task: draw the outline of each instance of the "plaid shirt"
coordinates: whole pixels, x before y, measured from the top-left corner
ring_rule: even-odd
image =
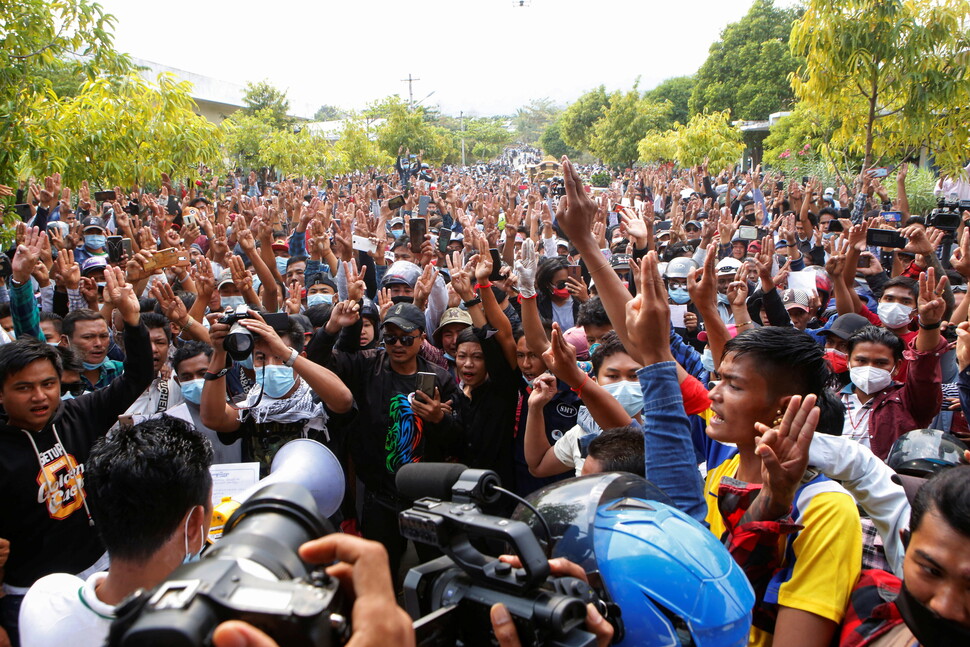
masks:
[[[866,570],[876,569],[893,572],[887,560],[882,541],[875,526],[870,518],[865,516],[861,516],[861,521],[863,537],[862,554],[862,569]]]
[[[81,376],[81,380],[88,390],[98,390],[105,387],[109,384],[116,378],[122,375],[124,371],[124,363],[109,359],[105,359],[103,364],[100,369],[99,378],[97,383],[92,384],[82,372]]]
[[[29,281],[21,285],[17,285],[11,279],[10,300],[11,317],[13,321],[15,334],[19,338],[23,336],[32,336],[41,340],[47,340],[41,329],[40,324],[38,306],[33,290],[32,285]]]

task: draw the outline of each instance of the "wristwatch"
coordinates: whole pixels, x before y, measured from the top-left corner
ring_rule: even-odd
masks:
[[[291,349],[291,353],[288,359],[283,362],[284,366],[292,368],[296,360],[299,356],[299,352],[294,349]]]

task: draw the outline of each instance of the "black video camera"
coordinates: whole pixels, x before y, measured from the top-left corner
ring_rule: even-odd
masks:
[[[298,484],[276,483],[259,490],[238,508],[226,524],[222,538],[196,562],[182,566],[152,592],[138,591],[119,608],[108,637],[108,647],[190,647],[208,645],[214,628],[223,621],[237,619],[251,623],[286,647],[325,647],[344,644],[350,637],[349,614],[339,590],[339,582],[327,575],[323,569],[309,566],[298,557],[297,549],[305,542],[333,532],[332,526],[321,516],[309,491]]]
[[[936,228],[944,231],[946,237],[952,238],[962,220],[961,212],[970,210],[970,201],[966,200],[960,201],[953,200],[949,201],[942,197],[938,199],[937,208],[932,211],[927,219],[927,226]]]
[[[490,470],[466,469],[462,466],[424,463],[406,466],[397,473],[398,490],[406,495],[409,488],[402,481],[423,471],[430,474],[436,469],[452,473],[451,501],[428,497],[418,499],[412,508],[399,513],[400,533],[407,539],[437,547],[447,555],[411,569],[404,580],[404,607],[413,617],[418,646],[455,645],[470,647],[494,645],[489,609],[496,603],[503,603],[509,611],[523,645],[541,647],[588,647],[596,644],[595,636],[585,630],[586,604],[593,603],[606,613],[606,609],[588,583],[576,578],[551,576],[546,554],[530,527],[525,523],[483,513],[479,505],[495,503],[500,493],[498,476]],[[521,562],[521,569],[482,553],[477,546],[504,541]]]

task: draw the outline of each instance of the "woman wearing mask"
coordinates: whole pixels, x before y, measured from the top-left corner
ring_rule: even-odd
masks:
[[[541,316],[558,324],[564,330],[575,327],[581,301],[573,296],[578,287],[576,279],[569,277],[566,267],[570,264],[564,257],[545,257],[538,261],[538,267],[535,277],[535,285],[537,293],[537,305]]]

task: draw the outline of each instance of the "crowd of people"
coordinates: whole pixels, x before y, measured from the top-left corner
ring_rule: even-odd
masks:
[[[970,644],[970,473],[968,463],[970,367],[970,204],[911,214],[901,165],[894,200],[872,172],[838,188],[756,169],[649,167],[614,173],[610,186],[594,188],[582,179],[596,169],[540,160],[534,149],[509,149],[495,165],[439,169],[403,148],[392,172],[375,169],[335,178],[270,179],[254,172],[177,185],[164,173],[158,190],[68,188],[57,175],[20,184],[15,201],[27,205],[14,245],[0,261],[0,463],[5,495],[0,511],[1,625],[11,645],[102,644],[119,603],[138,589],[151,589],[205,549],[212,513],[212,464],[255,463],[266,477],[280,448],[293,439],[310,438],[328,446],[343,467],[347,495],[333,519],[341,531],[305,545],[300,554],[309,563],[345,562],[336,572],[357,595],[352,617],[356,644],[414,644],[411,620],[395,601],[407,566],[441,554],[420,543],[411,557],[397,517],[414,503],[395,486],[400,467],[417,462],[455,462],[495,472],[505,487],[523,498],[578,476],[611,472],[635,473],[663,491],[677,509],[706,527],[742,568],[754,593],[747,644],[808,647]],[[229,622],[215,632],[214,645],[271,645],[270,639],[245,623]],[[490,613],[498,645],[519,644],[507,610],[499,604]],[[703,644],[704,628],[673,617],[662,619],[682,644]],[[601,645],[610,644],[615,628],[591,605],[586,623]],[[970,189],[960,178],[940,181],[945,198]],[[491,513],[511,516],[514,505],[503,501]]]

